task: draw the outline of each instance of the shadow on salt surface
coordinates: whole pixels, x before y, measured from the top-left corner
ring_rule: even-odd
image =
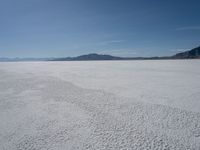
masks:
[[[63,81],[56,78],[35,78],[31,76],[25,78],[24,76],[15,74],[16,77],[9,76],[5,81],[10,85],[14,85],[14,93],[17,93],[15,97],[9,97],[13,99],[10,104],[15,106],[7,108],[6,113],[0,113],[0,117],[2,118],[4,123],[0,122],[0,148],[3,149],[76,149],[162,149],[200,149],[200,114],[198,113],[187,111],[166,106],[135,102],[134,100],[116,96],[112,94],[97,90],[91,90],[78,87],[68,82]],[[14,104],[18,103],[19,98],[25,105],[19,108]],[[7,101],[0,101],[1,105]],[[0,84],[0,88],[3,88],[2,84]],[[1,109],[0,112],[6,111]],[[12,86],[7,86],[7,89]],[[35,92],[30,91],[35,90]]]

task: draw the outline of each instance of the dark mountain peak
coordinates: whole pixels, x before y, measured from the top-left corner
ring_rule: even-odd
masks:
[[[173,56],[173,58],[181,59],[192,58],[200,58],[200,46],[197,47],[192,49],[191,50],[179,53]]]
[[[119,60],[124,58],[118,57],[117,57],[109,55],[100,54],[94,53],[90,53],[92,54],[88,54],[75,57],[69,57],[63,58],[53,59],[56,61],[74,61],[89,60]]]
[[[92,54],[83,55],[73,58],[76,60],[113,60],[120,59],[120,57],[116,57],[114,56],[101,54],[91,53]]]

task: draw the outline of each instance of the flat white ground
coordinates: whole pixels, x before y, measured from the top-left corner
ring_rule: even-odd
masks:
[[[0,63],[0,150],[63,150],[86,149],[90,150],[99,149],[163,149],[200,149],[200,60],[157,60],[155,61],[104,61],[58,62],[20,62]]]

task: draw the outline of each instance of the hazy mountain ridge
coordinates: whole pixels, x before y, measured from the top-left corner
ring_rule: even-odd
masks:
[[[53,59],[56,59],[54,58],[22,58],[16,57],[18,58],[12,58],[0,57],[0,62],[12,62],[25,61],[45,61]]]
[[[97,54],[93,53],[95,54],[80,55],[82,56],[73,57],[59,58],[58,58],[51,60],[54,61],[85,61],[100,60],[140,60],[155,59],[168,59],[168,57],[120,57],[109,55],[101,54]]]
[[[92,54],[83,55],[75,57],[70,57],[62,58],[52,59],[55,61],[71,61],[86,60],[120,60],[124,59],[122,57],[118,57],[114,56],[101,54],[91,53]]]
[[[2,62],[6,62],[11,61],[9,62],[16,61],[84,61],[101,60],[150,60],[167,59],[199,59],[200,57],[200,46],[195,48],[194,48],[190,50],[184,52],[178,53],[172,56],[168,56],[158,57],[157,56],[153,57],[121,57],[109,55],[103,54],[98,54],[94,53],[83,55],[82,55],[75,57],[71,57],[53,58],[0,58],[1,63]]]
[[[200,47],[198,47],[191,50],[180,53],[178,53],[172,56],[154,57],[118,57],[109,55],[101,54],[95,54],[95,53],[74,57],[58,58],[52,60],[54,61],[73,61],[92,60],[148,60],[165,59],[181,59],[200,58]]]

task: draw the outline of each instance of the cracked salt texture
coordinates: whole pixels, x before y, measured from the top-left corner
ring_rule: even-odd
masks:
[[[199,92],[199,70],[194,70],[195,66],[199,65],[199,61],[135,61],[125,62],[118,61],[114,62],[46,62],[0,63],[0,150],[37,150],[43,150],[89,149],[87,150],[100,149],[173,149],[200,149],[200,133]],[[153,80],[147,82],[148,78]],[[150,90],[153,86],[155,89]],[[118,83],[113,82],[118,80]]]

